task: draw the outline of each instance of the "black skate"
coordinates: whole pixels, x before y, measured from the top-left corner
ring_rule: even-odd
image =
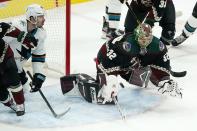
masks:
[[[174,39],[173,40],[171,43],[173,46],[177,46],[184,42],[188,37],[184,34],[186,33],[182,33],[182,34]]]
[[[17,116],[21,116],[25,114],[25,108],[24,104],[19,104],[21,105],[16,105],[16,114]]]
[[[7,107],[11,108],[15,113],[16,111],[16,105],[13,101],[12,98],[9,102],[9,106]]]
[[[111,39],[119,36],[124,34],[124,31],[119,29],[111,28],[109,28],[109,22],[107,22],[105,17],[103,17],[103,24],[102,33],[102,37],[100,38],[105,39]]]

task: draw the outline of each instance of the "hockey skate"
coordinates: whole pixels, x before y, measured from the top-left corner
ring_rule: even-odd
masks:
[[[101,38],[104,39],[111,39],[119,36],[124,34],[124,31],[119,29],[111,28],[109,26],[109,22],[107,22],[105,17],[103,17],[103,21],[102,34]]]
[[[18,116],[21,116],[25,114],[25,111],[24,104],[22,104],[18,105],[14,103],[13,99],[10,99],[9,102],[3,104],[13,110],[15,112],[16,112],[17,117]]]
[[[184,32],[182,34],[174,39],[173,40],[171,43],[173,46],[177,46],[184,42],[188,37],[186,36]]]
[[[19,104],[21,105],[17,104],[16,107],[16,114],[17,116],[21,116],[25,114],[25,108],[24,104]]]
[[[165,94],[175,97],[182,98],[182,95],[181,90],[182,89],[178,88],[177,82],[176,82],[173,80],[166,80],[159,82],[159,90],[158,88],[159,93],[164,94]]]
[[[3,104],[13,110],[15,113],[16,111],[16,105],[13,100],[14,99],[10,99],[9,102]]]

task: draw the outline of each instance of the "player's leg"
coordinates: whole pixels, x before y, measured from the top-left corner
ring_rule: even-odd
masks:
[[[1,78],[0,79],[0,101],[1,103],[15,111],[16,111],[16,105],[14,103],[12,98],[10,97],[9,92],[3,83],[4,83],[3,79],[1,79],[2,77],[4,75],[0,75]]]
[[[19,74],[18,72],[20,79],[21,83],[24,91],[30,91],[30,87],[26,73],[24,69],[22,69],[22,70]]]
[[[170,44],[172,41],[174,37],[175,33],[175,24],[176,18],[175,9],[174,5],[172,1],[171,1],[167,2],[167,3],[164,14],[160,22],[159,23],[162,28],[162,31],[160,39],[165,45],[170,45]]]
[[[172,43],[173,46],[177,46],[182,43],[190,36],[194,33],[197,27],[197,3],[196,3],[193,10],[192,14],[189,18],[185,24],[184,29],[183,27],[182,33],[173,40]]]
[[[123,34],[123,31],[119,30],[118,31],[120,21],[121,13],[122,3],[118,0],[108,0],[106,5],[105,12],[106,15],[103,18],[103,24],[102,31],[103,33],[102,38],[113,38]]]
[[[25,111],[24,102],[25,101],[24,96],[23,90],[20,80],[19,76],[17,71],[18,71],[15,61],[13,57],[12,57],[8,59],[7,60],[7,61],[5,65],[6,68],[5,69],[4,80],[5,78],[6,84],[7,84],[9,89],[12,94],[14,100],[16,104],[16,112],[17,116],[24,115]]]

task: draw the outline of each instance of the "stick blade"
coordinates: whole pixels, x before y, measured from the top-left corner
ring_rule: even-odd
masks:
[[[63,116],[69,112],[71,108],[72,107],[68,107],[65,111],[60,114],[58,114],[54,117],[56,118],[59,118]]]

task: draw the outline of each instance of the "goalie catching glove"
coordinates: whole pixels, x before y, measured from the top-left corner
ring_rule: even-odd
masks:
[[[171,80],[166,80],[160,81],[158,85],[159,89],[158,90],[160,93],[169,95],[175,97],[182,98],[182,95],[180,87],[179,89],[178,86],[177,82],[173,81],[175,80],[169,79]]]
[[[39,73],[35,73],[33,77],[33,79],[31,83],[30,82],[31,87],[31,91],[29,92],[38,92],[36,91],[40,90],[40,88],[41,88],[43,83],[45,80],[46,76],[44,76],[44,75]]]
[[[98,93],[98,98],[97,96],[98,102],[98,104],[106,104],[106,102],[109,103],[107,102],[111,102],[113,101],[112,96],[115,97],[117,97],[118,92],[119,88],[119,84],[120,85],[118,81],[118,77],[113,75],[104,75],[106,76],[101,78],[101,79],[105,79],[107,80],[102,80],[100,81],[104,81],[106,82],[101,84],[103,84],[102,87]]]

